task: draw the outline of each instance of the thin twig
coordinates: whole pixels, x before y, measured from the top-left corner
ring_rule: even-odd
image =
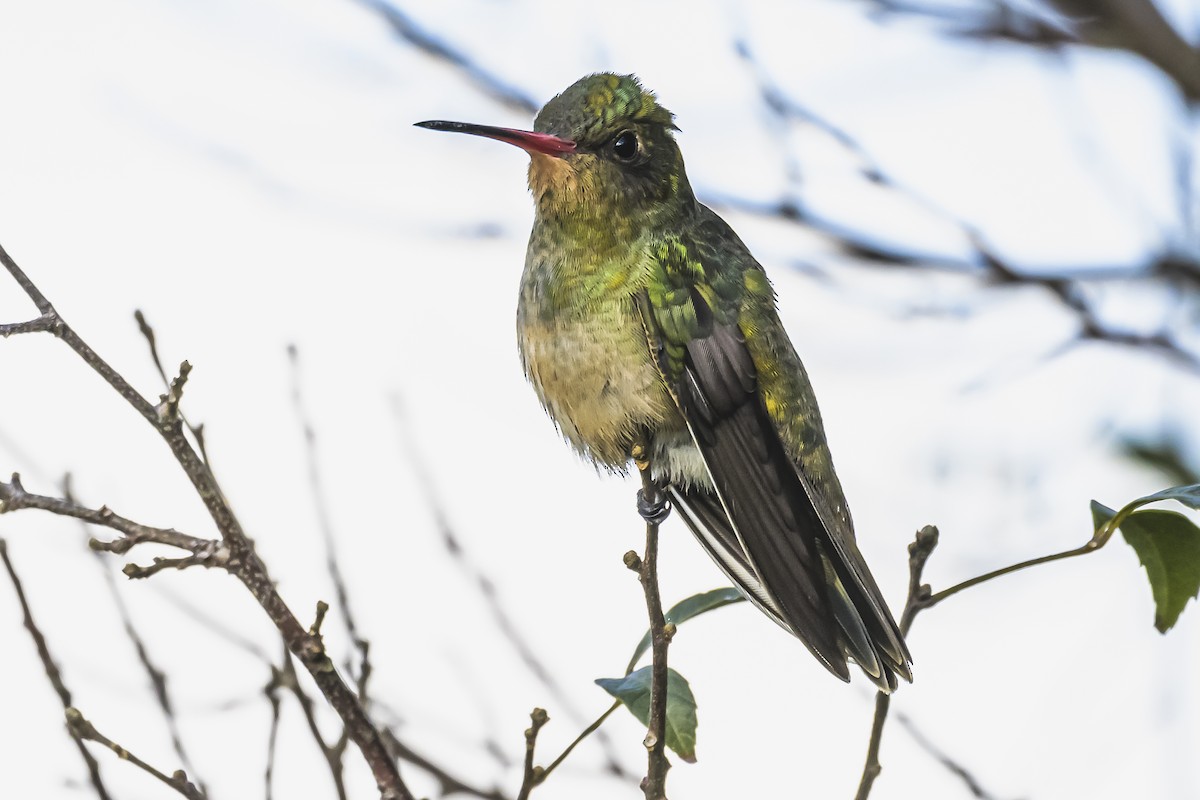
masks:
[[[322,733],[317,720],[317,710],[313,699],[306,693],[301,685],[292,658],[283,658],[282,666],[276,671],[275,678],[279,686],[293,695],[299,704],[308,729],[329,770],[336,794],[339,800],[347,800],[347,791],[344,778],[344,765],[341,754],[334,745],[329,744]],[[315,621],[309,632],[315,641],[323,645],[320,633],[320,628],[328,608],[327,604],[319,601]]]
[[[950,772],[961,780],[973,797],[983,800],[996,800],[996,796],[986,790],[975,776],[961,764],[939,749],[922,733],[907,715],[896,713],[896,720],[905,728],[916,743]]]
[[[264,777],[265,793],[265,800],[273,800],[273,782],[282,706],[279,691],[282,685],[281,678],[281,670],[272,665],[272,677],[263,690],[271,709],[271,718],[268,735],[266,765]],[[282,663],[291,664],[291,656],[286,643],[282,643]]]
[[[416,475],[444,546],[455,564],[480,594],[496,625],[529,671],[549,692],[554,701],[557,715],[560,711],[569,719],[582,725],[590,716],[583,713],[515,623],[503,604],[493,581],[473,560],[454,528],[448,511],[431,478],[432,472],[415,440],[400,397],[393,394],[391,400],[392,412],[397,425],[402,453],[411,464]],[[632,777],[618,759],[614,743],[604,730],[594,733],[606,762],[603,769],[620,779]]]
[[[100,733],[77,709],[72,707],[66,710],[68,726],[75,735],[83,739],[95,742],[111,750],[118,758],[139,768],[156,778],[189,800],[206,800],[206,794],[188,780],[186,773],[182,770],[177,770],[169,776],[142,760],[125,748]]]
[[[425,757],[417,753],[399,739],[392,729],[385,727],[382,733],[384,740],[393,756],[417,767],[437,780],[441,795],[468,795],[486,800],[509,800],[509,796],[498,789],[487,790],[474,786],[451,774]]]
[[[60,516],[72,517],[97,525],[110,528],[123,534],[123,538],[110,542],[95,542],[91,545],[94,549],[121,554],[142,543],[157,543],[195,552],[209,548],[215,541],[182,534],[172,529],[157,528],[140,524],[116,514],[105,505],[96,510],[81,506],[69,500],[29,493],[23,487],[19,474],[14,473],[9,483],[0,481],[0,514],[28,508],[45,510]]]
[[[937,527],[927,526],[917,532],[914,542],[908,546],[910,576],[906,601],[899,625],[901,633],[906,636],[916,615],[930,592],[928,585],[921,583],[924,568],[938,541]],[[876,779],[882,770],[878,757],[884,728],[890,705],[890,694],[878,692],[866,759],[855,800],[866,800]]]
[[[1008,566],[962,582],[924,598],[913,612],[914,616],[918,612],[931,608],[946,599],[964,590],[998,577],[1031,567],[1064,559],[1088,554],[1096,551],[1103,544],[1097,544],[1095,540],[1091,540],[1081,547],[1053,554],[1032,559]]]
[[[538,104],[519,88],[505,82],[487,70],[472,57],[469,52],[459,49],[418,24],[414,19],[402,10],[396,0],[358,0],[364,5],[379,14],[387,23],[396,35],[425,54],[463,73],[482,92],[508,107],[525,114],[533,114],[539,109]]]
[[[36,624],[21,582],[9,556],[6,541],[0,537],[0,556],[17,596],[23,615],[24,626],[30,634],[48,679],[59,698],[68,719],[72,708],[72,697],[63,680],[62,676],[49,651],[45,638]],[[74,742],[87,769],[91,785],[100,800],[111,800],[101,776],[99,764],[83,743],[84,738],[68,724],[68,732]]]
[[[556,759],[543,769],[538,782],[543,782],[570,754],[578,744],[591,735],[606,721],[608,717],[622,705],[621,701],[616,701],[592,723],[579,734],[563,751]]]
[[[155,558],[150,566],[126,565],[123,571],[129,578],[145,578],[167,568],[183,569],[192,566],[227,568],[230,558],[229,549],[220,541],[194,537],[169,529],[156,528],[140,524],[119,515],[106,506],[96,509],[86,508],[68,500],[30,493],[25,490],[18,474],[14,473],[8,483],[0,481],[0,513],[8,513],[23,509],[39,509],[117,530],[125,535],[121,538],[108,542],[92,539],[89,543],[93,550],[122,554],[142,543],[157,543],[189,551],[192,555],[180,558]]]
[[[151,359],[165,387],[169,390],[172,384],[172,379],[168,376],[158,349],[155,331],[149,323],[141,310],[135,310],[134,315],[140,331],[147,342],[150,351]],[[195,439],[202,458],[205,464],[211,468],[211,464],[205,441],[203,424],[192,424],[180,410],[179,416]]]
[[[360,654],[359,693],[362,699],[369,668],[369,644],[359,633],[349,596],[346,580],[340,566],[332,522],[319,465],[315,429],[308,415],[303,398],[299,354],[294,344],[287,347],[292,381],[292,399],[293,407],[300,425],[305,447],[305,457],[308,475],[309,493],[326,552],[326,567],[334,587],[338,610],[349,637]]]
[[[531,712],[531,726],[525,730],[525,751],[523,777],[517,800],[528,800],[531,790],[543,780],[544,768],[534,765],[534,760],[537,736],[540,730],[549,720],[548,714],[544,709],[536,708]]]
[[[370,707],[367,691],[372,669],[370,658],[370,643],[360,634],[352,608],[345,578],[340,566],[332,522],[320,469],[315,429],[308,415],[303,397],[299,353],[294,344],[287,347],[292,383],[292,401],[304,442],[309,485],[309,493],[326,552],[326,567],[333,584],[339,612],[349,638],[358,652],[357,664],[348,656],[344,667],[354,676],[359,702],[366,708]],[[323,740],[318,740],[327,759],[340,777],[344,754],[349,742],[349,731],[345,727],[334,744],[326,745]]]

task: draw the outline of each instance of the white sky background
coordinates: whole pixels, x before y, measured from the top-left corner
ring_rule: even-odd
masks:
[[[350,1],[63,2],[0,6],[0,240],[84,338],[149,396],[161,391],[131,313],[145,310],[168,363],[193,363],[184,410],[205,425],[217,474],[295,613],[308,622],[318,599],[333,601],[293,406],[285,346],[296,343],[333,526],[359,626],[372,643],[373,693],[401,716],[404,740],[473,782],[515,791],[529,709],[549,709],[538,760],[548,762],[608,701],[592,679],[619,675],[646,623],[639,586],[619,559],[642,542],[631,481],[597,477],[564,447],[522,378],[512,334],[516,292],[531,212],[522,153],[493,142],[416,131],[410,123],[435,117],[528,127],[531,119],[483,94],[460,72],[396,39],[375,12]],[[702,196],[763,205],[791,197],[822,219],[930,257],[962,258],[971,252],[954,216],[975,225],[997,253],[1024,269],[1137,265],[1167,245],[1198,247],[1181,222],[1169,147],[1178,139],[1200,148],[1168,81],[1128,56],[1077,50],[1058,56],[944,38],[919,18],[874,19],[863,4],[828,1],[785,4],[428,2],[405,10],[421,25],[539,103],[591,70],[635,71],[676,114],[693,184]],[[847,255],[816,231],[746,211],[725,214],[775,279],[785,320],[814,380],[865,554],[898,613],[907,577],[905,547],[921,524],[939,524],[943,540],[925,575],[936,589],[1017,560],[1079,545],[1090,535],[1089,499],[1115,507],[1166,484],[1117,454],[1123,436],[1173,433],[1195,454],[1198,376],[1154,356],[1099,343],[1068,348],[1078,317],[1042,289],[990,289],[968,273],[876,265]],[[1100,554],[1019,574],[967,592],[917,620],[911,640],[917,679],[892,705],[996,798],[1198,798],[1200,615],[1191,607],[1168,637],[1154,632],[1151,594],[1133,552],[1118,540]],[[699,763],[670,771],[671,795],[681,797],[850,797],[859,778],[873,703],[865,679],[845,687],[750,606],[735,606],[685,625],[672,648],[672,665],[690,679],[699,703]],[[156,435],[64,346],[44,335],[0,341],[0,472],[21,471],[29,490],[53,495],[67,470],[82,501],[152,524],[212,536],[202,508]],[[217,572],[191,571],[128,584],[108,561],[152,654],[169,674],[187,747],[213,798],[259,797],[267,734],[266,665],[179,611],[180,599],[277,655],[271,627],[243,589]],[[28,511],[0,518],[0,529],[77,705],[106,734],[169,773],[178,766],[148,687],[77,524]],[[3,692],[0,714],[0,796],[89,797],[81,768],[8,586],[0,587]],[[970,792],[892,719],[874,798],[966,798]],[[500,604],[568,694],[569,709],[528,672],[471,580],[443,547],[421,480],[429,480],[469,561],[492,580]],[[850,154],[813,126],[780,124],[757,93],[761,77],[850,134],[909,195],[865,182]],[[293,703],[285,703],[277,797],[331,798],[330,782]],[[588,741],[536,794],[543,799],[641,797],[635,782],[602,776],[598,745]],[[724,582],[677,520],[664,528],[662,582],[667,603]],[[1175,298],[1151,287],[1101,292],[1106,319],[1151,332]],[[641,726],[622,713],[605,725],[617,758],[635,775],[644,769]],[[96,751],[115,796],[168,797],[143,774]],[[0,278],[0,321],[34,316],[23,294]],[[370,774],[355,752],[346,757],[354,797],[372,796]],[[1200,25],[1197,4],[1178,0],[1169,9],[1185,31]],[[333,616],[327,642],[340,661],[349,643]],[[411,767],[404,772],[419,795],[435,788]],[[510,758],[506,767],[483,750],[490,741]],[[739,58],[733,40],[746,41],[757,63]]]

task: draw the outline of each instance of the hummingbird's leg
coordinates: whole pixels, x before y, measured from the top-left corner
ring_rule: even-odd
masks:
[[[647,445],[648,435],[644,433],[641,437],[634,441],[630,451],[630,456],[633,460],[642,478],[643,488],[638,490],[637,495],[638,512],[648,524],[659,525],[669,516],[671,506],[664,489],[664,483],[651,477],[651,471]]]
[[[647,497],[645,490],[639,489],[637,493],[637,507],[639,513],[647,523],[657,525],[662,523],[669,516],[671,509],[670,501],[662,488],[656,485],[651,496]]]

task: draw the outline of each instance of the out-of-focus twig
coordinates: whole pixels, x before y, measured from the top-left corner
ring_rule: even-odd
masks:
[[[335,593],[339,615],[354,646],[359,651],[358,676],[360,698],[365,698],[365,687],[370,674],[369,643],[359,633],[352,608],[346,581],[340,565],[333,528],[320,469],[316,441],[316,433],[304,403],[299,355],[296,345],[289,345],[287,352],[291,371],[293,408],[300,424],[304,443],[310,497],[316,518],[317,526],[322,536],[326,554],[326,565]],[[355,665],[347,658],[347,668],[354,672]]]
[[[895,718],[908,732],[914,741],[952,774],[961,780],[973,797],[979,800],[997,800],[996,796],[985,789],[977,777],[960,763],[935,746],[914,723],[911,718],[904,714],[896,713]]]
[[[71,694],[67,688],[60,672],[50,653],[44,636],[35,621],[21,582],[8,553],[7,542],[0,537],[0,558],[16,593],[23,616],[23,622],[32,639],[48,679],[59,698],[68,721],[73,710]],[[111,800],[101,775],[99,764],[83,743],[84,737],[69,724],[68,731],[87,769],[91,786],[99,800]]]
[[[471,55],[457,48],[420,25],[393,0],[358,0],[361,4],[379,14],[399,37],[429,56],[461,72],[479,89],[486,95],[506,106],[522,113],[533,114],[540,107],[519,88],[507,83],[486,69]]]
[[[391,400],[394,419],[396,420],[402,451],[412,465],[447,551],[461,571],[478,590],[492,616],[498,630],[503,634],[532,675],[548,689],[556,704],[573,721],[584,724],[588,717],[580,711],[526,638],[520,631],[503,605],[494,583],[470,558],[454,528],[444,504],[437,492],[431,477],[431,471],[415,442],[400,398],[394,395]],[[595,734],[606,759],[605,769],[616,777],[631,777],[616,756],[611,739],[601,730]]]
[[[438,784],[441,795],[466,795],[486,800],[509,800],[509,796],[498,789],[485,789],[471,784],[449,772],[426,757],[416,752],[408,745],[401,741],[391,728],[385,727],[383,731],[384,739],[394,757],[411,764],[433,777]]]

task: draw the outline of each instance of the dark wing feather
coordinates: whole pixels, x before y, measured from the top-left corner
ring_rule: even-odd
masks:
[[[745,389],[744,377],[755,375],[754,364],[739,337],[731,326],[717,326],[710,336],[697,339],[688,345],[683,379],[678,392],[679,403],[696,439],[734,533],[768,596],[789,626],[826,666],[845,681],[849,678],[834,619],[824,595],[825,572],[811,535],[795,535],[803,531],[794,499],[782,490],[788,472],[795,473],[790,461],[783,452],[772,426],[763,426],[755,391]]]
[[[757,606],[798,637],[831,672],[848,681],[847,656],[852,657],[884,692],[895,688],[897,674],[911,680],[908,654],[898,629],[854,541],[848,517],[839,516],[784,446],[778,429],[759,397],[755,364],[738,325],[720,322],[699,291],[681,291],[680,270],[670,272],[675,290],[663,295],[677,305],[673,319],[679,319],[678,306],[683,304],[692,322],[687,340],[660,331],[673,347],[667,353],[672,363],[661,365],[712,479],[716,494],[702,488],[674,486],[669,489],[683,518],[714,559]],[[647,322],[653,325],[655,298],[651,297]]]

